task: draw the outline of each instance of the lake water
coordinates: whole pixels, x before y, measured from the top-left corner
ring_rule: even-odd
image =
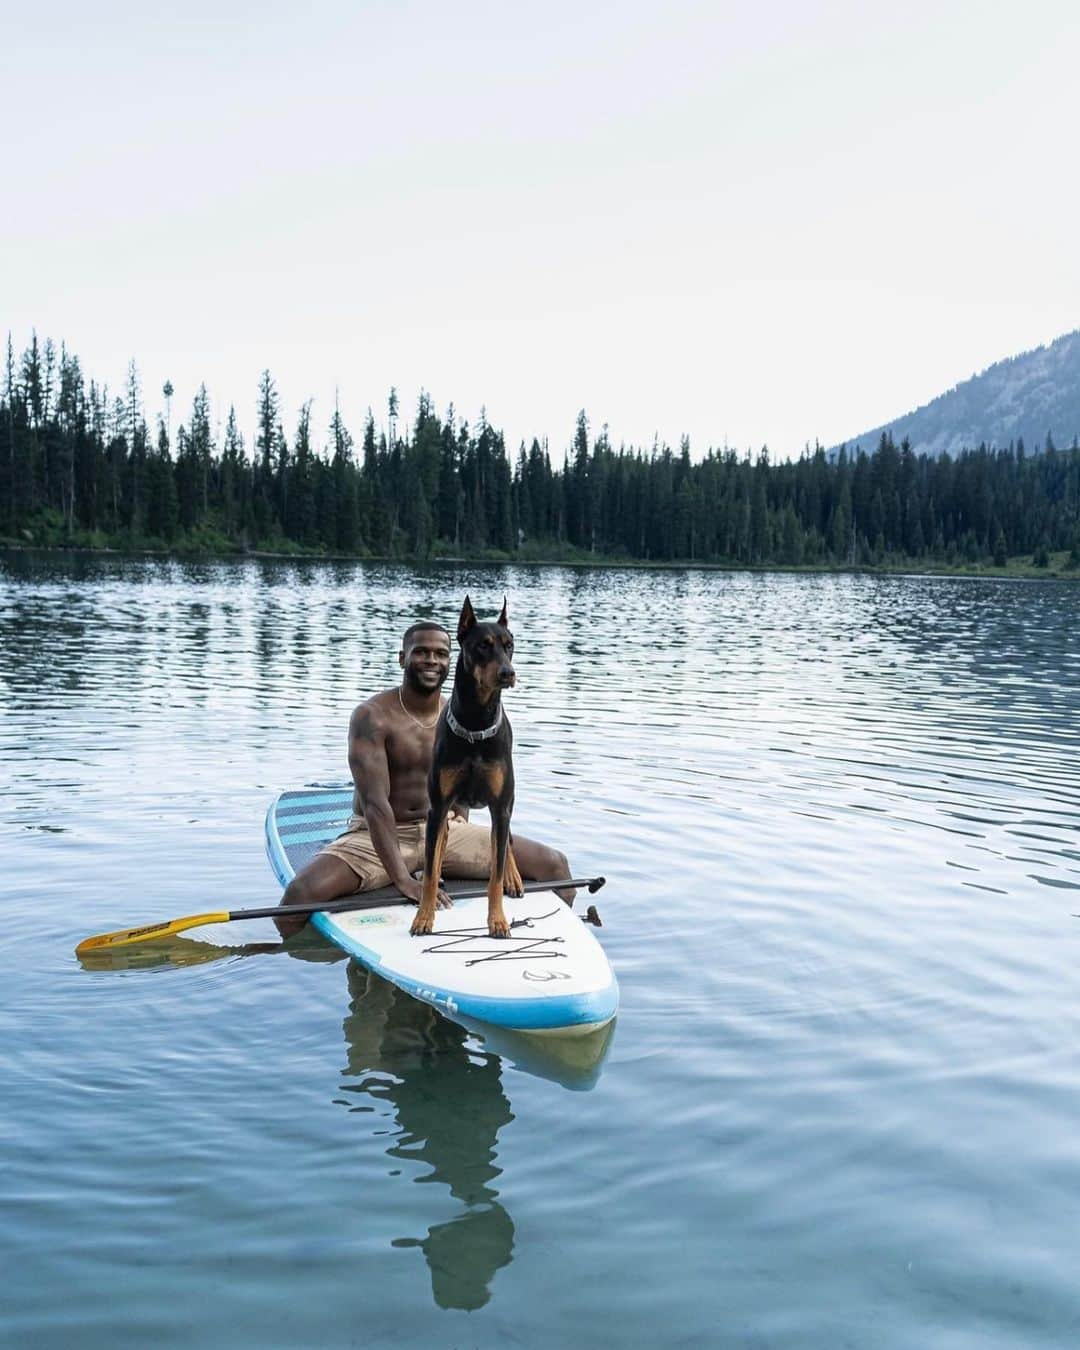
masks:
[[[35,1347],[576,1346],[922,1347],[1073,1346],[1080,1340],[1080,701],[1079,584],[945,579],[647,571],[8,557],[0,565],[0,816],[4,856],[0,934],[0,1270],[0,1342]],[[517,828],[561,845],[577,871],[606,873],[600,934],[621,981],[622,1007],[611,1037],[574,1062],[467,1032],[307,939],[290,955],[266,921],[206,929],[107,967],[83,968],[71,949],[86,934],[199,910],[266,905],[279,897],[263,853],[262,814],[280,787],[344,781],[346,723],[354,702],[397,679],[398,634],[417,615],[453,622],[466,588],[489,614],[508,593],[521,679],[508,701],[516,735]]]

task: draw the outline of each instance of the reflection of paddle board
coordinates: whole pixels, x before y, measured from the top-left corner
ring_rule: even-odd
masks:
[[[505,898],[505,910],[513,928],[509,939],[491,939],[487,934],[485,897],[456,901],[451,909],[438,911],[433,935],[415,938],[408,933],[415,908],[398,903],[351,912],[313,914],[311,923],[330,940],[400,988],[454,1018],[470,1019],[511,1029],[546,1034],[583,1035],[611,1021],[618,1007],[618,986],[604,951],[591,932],[553,892]],[[282,886],[330,840],[342,831],[351,811],[351,789],[314,788],[281,793],[269,807],[266,819],[266,852]],[[476,889],[476,883],[450,883],[448,890]],[[388,901],[398,893],[388,888]]]

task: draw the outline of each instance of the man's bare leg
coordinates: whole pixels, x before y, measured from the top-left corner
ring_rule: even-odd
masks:
[[[320,854],[302,869],[285,888],[280,905],[306,904],[319,905],[357,892],[360,888],[360,877],[345,862],[331,854]],[[287,916],[273,921],[282,937],[287,938],[299,931],[307,922],[306,916]]]

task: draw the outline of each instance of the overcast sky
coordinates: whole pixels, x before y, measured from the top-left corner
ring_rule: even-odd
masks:
[[[355,435],[370,403],[381,421],[391,383],[410,414],[420,387],[473,422],[483,404],[511,444],[538,434],[561,456],[580,407],[619,444],[690,436],[696,452],[726,442],[790,455],[817,438],[828,445],[902,413],[994,361],[1080,326],[1076,82],[1080,53],[1080,4],[986,2],[590,3],[276,3],[92,4],[62,0],[37,10],[4,2],[0,32],[0,324],[22,348],[34,327],[77,352],[87,374],[118,387],[134,357],[153,420],[166,377],[175,384],[174,427],[203,381],[221,418],[233,402],[250,442],[259,372],[268,366],[281,389],[289,433],[304,398],[322,432],[337,388]]]

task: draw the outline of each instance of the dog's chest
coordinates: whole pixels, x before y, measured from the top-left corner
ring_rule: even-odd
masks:
[[[483,758],[477,756],[468,758],[462,765],[460,777],[453,791],[454,800],[458,803],[470,807],[479,807],[488,805],[492,797],[492,789],[490,781],[490,767]]]

